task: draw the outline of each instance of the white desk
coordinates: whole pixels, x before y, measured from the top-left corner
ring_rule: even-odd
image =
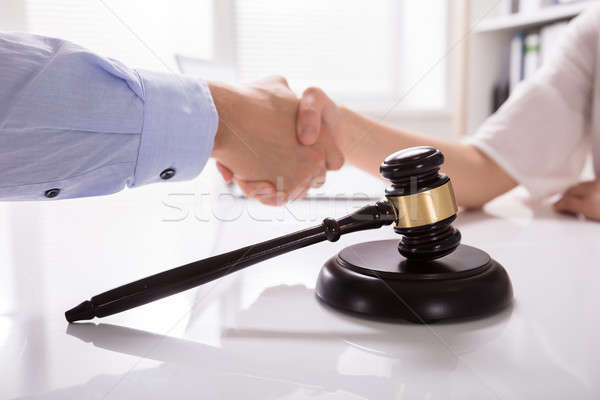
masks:
[[[317,209],[307,213],[307,202],[293,206],[298,216],[312,221],[298,222],[287,216],[284,221],[256,222],[242,208],[249,204],[243,202],[225,212],[230,215],[243,211],[239,220],[221,223],[215,248],[211,249],[216,224],[196,221],[191,215],[181,222],[164,222],[165,214],[180,210],[165,207],[159,200],[138,201],[126,195],[108,198],[40,204],[4,204],[0,210],[0,398],[67,399],[395,399],[531,399],[600,398],[600,224],[554,214],[548,206],[528,206],[513,194],[490,205],[485,212],[461,213],[457,225],[463,233],[463,242],[483,248],[505,266],[511,276],[516,297],[514,307],[485,320],[425,326],[371,322],[349,317],[324,307],[314,298],[314,284],[321,264],[345,245],[376,238],[394,238],[391,228],[352,234],[335,243],[323,243],[270,260],[213,283],[131,311],[86,324],[67,325],[62,312],[94,294],[160,270],[318,223],[325,216],[342,216],[351,204],[314,203]],[[250,205],[255,220],[284,212]]]

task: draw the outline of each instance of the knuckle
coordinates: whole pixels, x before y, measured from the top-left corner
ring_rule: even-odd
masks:
[[[311,181],[311,187],[318,188],[322,187],[325,183],[326,182],[326,178],[324,175],[313,178]]]
[[[249,188],[242,188],[242,192],[249,198],[255,199],[258,198],[262,197],[261,195],[260,197],[256,191]]]
[[[334,158],[332,161],[330,165],[330,169],[334,170],[338,170],[341,169],[345,162],[345,160],[344,156],[340,154],[339,156],[335,157]]]
[[[299,112],[305,117],[318,117],[318,112],[313,102],[301,102],[299,105]]]
[[[288,82],[286,78],[284,76],[280,75],[277,74],[272,77],[272,79],[287,86],[288,86]]]
[[[259,198],[258,200],[264,205],[270,206],[274,206],[276,205],[276,201],[272,198]]]
[[[286,190],[284,190],[278,191],[274,197],[275,197],[276,201],[281,201],[285,203],[288,200],[289,196],[290,188],[286,188]]]
[[[306,88],[303,93],[303,96],[308,97],[314,97],[323,96],[324,94],[323,90],[320,88],[315,86],[311,86],[307,88]]]

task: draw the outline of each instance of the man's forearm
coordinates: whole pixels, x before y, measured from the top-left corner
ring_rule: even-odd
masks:
[[[200,173],[211,151],[217,120],[210,94],[203,82],[191,77],[134,70],[112,60],[104,58],[67,41],[28,34],[1,34],[0,39],[0,163],[3,173],[0,179],[0,200],[52,200],[110,194],[129,186],[139,186],[156,182],[192,179]]]

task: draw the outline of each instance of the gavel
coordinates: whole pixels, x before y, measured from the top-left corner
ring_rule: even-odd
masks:
[[[456,218],[458,210],[450,178],[439,171],[445,157],[439,150],[424,145],[401,150],[387,157],[380,166],[380,174],[391,183],[385,193],[386,200],[362,207],[353,213],[340,219],[326,218],[320,225],[191,263],[138,280],[97,295],[66,312],[65,317],[70,322],[108,316],[196,287],[270,258],[324,241],[336,242],[342,235],[354,232],[375,229],[394,224],[394,231],[400,235],[400,239],[366,242],[347,247],[325,263],[319,275],[315,291],[318,299],[337,310],[361,317],[388,320],[404,320],[419,323],[483,316],[499,311],[512,302],[512,287],[505,269],[482,250],[461,244],[461,233],[451,225]]]

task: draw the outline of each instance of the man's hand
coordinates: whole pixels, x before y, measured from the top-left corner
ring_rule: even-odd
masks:
[[[566,191],[560,200],[554,204],[554,207],[558,212],[576,214],[581,214],[590,219],[600,221],[600,177],[595,180],[584,182],[575,185]]]
[[[341,168],[344,162],[344,157],[339,149],[342,139],[338,123],[339,117],[339,111],[337,105],[319,88],[312,87],[305,90],[302,97],[297,105],[297,115],[295,119],[297,140],[302,145],[326,149],[325,156],[325,166],[327,170],[337,170]],[[275,202],[271,196],[271,192],[275,189],[269,181],[250,181],[237,178],[231,169],[217,161],[217,167],[226,182],[235,181],[241,189],[248,197],[255,198],[266,204],[280,204],[289,198],[278,198]],[[309,186],[298,194],[292,196],[292,198],[300,198],[304,196],[310,187],[318,188],[325,182],[324,175],[312,179]]]
[[[322,184],[327,169],[339,169],[343,161],[343,156],[331,138],[325,136],[307,146],[297,143],[295,132],[298,101],[283,78],[271,78],[240,88],[235,88],[219,84],[209,84],[212,95],[219,114],[219,126],[211,156],[217,159],[217,166],[225,179],[235,181],[249,197],[255,197],[265,204],[273,205],[285,203],[288,199],[303,196],[311,186],[315,187]]]

